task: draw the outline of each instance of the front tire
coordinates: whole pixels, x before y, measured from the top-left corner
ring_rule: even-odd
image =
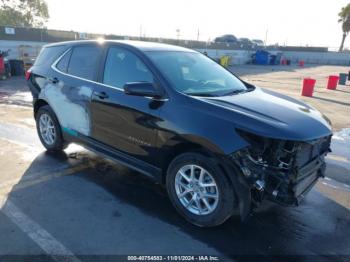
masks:
[[[62,151],[67,145],[62,138],[62,134],[61,127],[54,112],[49,105],[44,106],[40,107],[36,115],[36,125],[39,138],[44,147],[49,151],[53,152]]]
[[[233,189],[229,181],[224,172],[220,169],[215,161],[198,153],[185,153],[175,158],[171,163],[168,168],[166,184],[169,197],[172,203],[176,209],[186,220],[195,225],[203,227],[210,227],[219,225],[226,221],[233,213],[234,209],[234,194]]]

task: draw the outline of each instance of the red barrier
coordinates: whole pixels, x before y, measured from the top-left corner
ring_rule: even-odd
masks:
[[[339,77],[339,76],[332,75],[328,77],[328,80],[327,89],[334,90],[336,89],[338,83]]]
[[[316,81],[315,79],[307,78],[306,77],[303,81],[303,84],[302,91],[301,95],[304,96],[312,97],[313,95],[314,88]]]
[[[4,58],[2,57],[0,57],[0,73],[3,73],[5,70]]]

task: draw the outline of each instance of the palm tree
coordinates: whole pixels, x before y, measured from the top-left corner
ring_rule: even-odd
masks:
[[[338,22],[340,22],[342,23],[342,27],[343,35],[341,44],[339,48],[339,52],[343,51],[345,39],[350,30],[350,4],[348,4],[348,5],[342,8],[340,13],[338,14],[339,18]]]

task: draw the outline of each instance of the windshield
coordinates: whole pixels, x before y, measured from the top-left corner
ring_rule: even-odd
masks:
[[[190,95],[205,96],[222,96],[248,91],[245,85],[231,73],[209,58],[202,54],[193,52],[161,51],[146,52],[148,56],[165,76],[177,91]]]

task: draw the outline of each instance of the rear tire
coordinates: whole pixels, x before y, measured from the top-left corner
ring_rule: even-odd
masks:
[[[220,169],[215,161],[198,153],[185,153],[175,158],[169,166],[167,173],[166,185],[169,197],[176,210],[188,221],[193,224],[202,227],[211,227],[219,225],[223,223],[233,214],[234,208],[234,191],[229,181],[224,172]]]
[[[42,144],[48,151],[53,152],[61,151],[66,148],[68,144],[63,140],[62,134],[61,127],[54,112],[49,105],[41,106],[36,114],[36,124],[38,135]]]

